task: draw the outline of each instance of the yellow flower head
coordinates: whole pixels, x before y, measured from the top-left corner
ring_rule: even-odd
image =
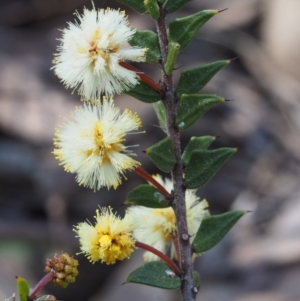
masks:
[[[74,120],[68,121],[61,127],[56,130],[54,141],[54,154],[66,171],[77,174],[76,179],[79,184],[97,190],[104,186],[108,188],[112,186],[116,189],[121,182],[121,176],[124,175],[125,170],[130,170],[139,165],[139,163],[130,157],[135,154],[129,150],[123,143],[127,132],[138,129],[141,125],[141,121],[137,114],[133,113],[129,110],[125,110],[123,114],[120,114],[119,109],[114,106],[112,99],[106,100],[94,106],[90,104],[85,104],[77,108],[74,113]]]
[[[131,88],[137,84],[139,78],[135,72],[122,67],[119,63],[126,60],[137,61],[145,61],[146,48],[131,47],[127,44],[136,31],[130,27],[125,12],[108,8],[96,10],[95,8],[89,10],[85,8],[82,15],[76,12],[77,19],[74,23],[68,22],[68,28],[62,30],[61,44],[57,48],[58,52],[55,56],[54,63],[55,63],[54,70],[56,74],[68,88],[78,89],[79,93],[85,101],[91,100],[95,101],[103,95],[112,96],[120,93]]]
[[[139,206],[133,206],[128,208],[128,211],[139,219],[139,226],[133,233],[135,239],[150,245],[155,248],[164,253],[170,252],[170,257],[176,260],[176,252],[173,237],[175,237],[177,233],[177,227],[175,215],[173,210],[171,207],[160,209],[155,209]],[[185,199],[186,197],[186,206],[188,229],[191,241],[192,241],[197,231],[204,216],[209,214],[207,200],[200,200],[196,195],[196,190],[186,190]],[[160,184],[164,186],[167,191],[171,192],[173,185],[171,180],[167,179],[163,180],[160,175],[153,176]],[[149,252],[145,252],[144,257],[144,261],[152,261],[160,259],[157,256]]]
[[[107,264],[114,264],[118,260],[124,260],[125,258],[129,258],[134,249],[135,241],[132,236],[132,232],[136,227],[136,222],[132,215],[128,214],[122,219],[114,214],[110,208],[101,208],[97,210],[95,218],[96,222],[95,227],[88,222],[79,223],[75,228],[74,231],[78,234],[81,252],[86,255],[89,260],[93,263],[100,261]]]

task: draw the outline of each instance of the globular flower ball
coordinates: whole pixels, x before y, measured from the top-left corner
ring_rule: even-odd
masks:
[[[123,260],[130,257],[131,254],[134,250],[135,241],[132,236],[132,232],[136,227],[136,222],[132,215],[128,214],[122,219],[114,214],[110,208],[101,208],[97,210],[95,218],[96,222],[94,226],[88,222],[79,223],[74,229],[78,236],[80,245],[81,252],[86,255],[89,260],[93,263],[99,261],[108,264],[114,264],[118,260]]]
[[[174,259],[178,259],[177,256],[174,241],[177,235],[177,227],[176,218],[173,210],[171,207],[160,209],[156,209],[139,206],[132,206],[128,208],[128,212],[137,217],[139,226],[133,233],[134,238],[139,241],[149,245],[155,248]],[[205,200],[200,201],[196,194],[196,190],[186,190],[185,196],[188,230],[191,242],[195,236],[203,218],[209,214],[207,201]],[[173,188],[172,180],[167,179],[163,180],[159,174],[153,177],[170,192]],[[157,256],[150,252],[144,252],[144,261],[151,261],[160,260]],[[169,250],[170,254],[166,254]]]
[[[124,145],[125,137],[128,132],[138,129],[141,125],[141,121],[137,114],[127,109],[121,115],[118,108],[114,106],[112,98],[96,105],[87,104],[77,107],[73,115],[73,120],[69,120],[60,127],[56,129],[54,141],[54,155],[67,172],[76,173],[76,180],[79,184],[92,189],[97,190],[104,186],[108,188],[113,187],[116,189],[121,182],[124,172],[141,164],[130,157],[136,155]]]
[[[124,91],[129,89],[138,83],[138,77],[136,73],[125,68],[119,65],[119,63],[126,60],[137,61],[145,61],[146,48],[131,47],[126,45],[135,32],[129,25],[127,17],[123,11],[111,9],[89,10],[85,8],[82,15],[76,12],[78,20],[73,23],[68,23],[68,28],[64,29],[60,40],[61,44],[58,46],[54,61],[55,66],[53,68],[57,76],[60,78],[67,88],[77,89],[83,100],[96,102],[102,95],[111,96],[122,93]]]

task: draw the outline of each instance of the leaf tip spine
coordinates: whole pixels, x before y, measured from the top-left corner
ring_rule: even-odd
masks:
[[[223,8],[225,9],[217,10],[217,13],[220,13],[225,11],[229,9],[230,8]]]
[[[232,58],[228,60],[228,64],[231,63],[231,62],[236,60],[240,58],[238,56],[233,58]]]

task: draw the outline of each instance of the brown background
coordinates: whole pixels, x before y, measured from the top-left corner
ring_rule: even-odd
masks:
[[[238,57],[231,65],[219,72],[203,91],[218,94],[235,101],[220,105],[209,112],[181,136],[183,148],[191,135],[220,135],[212,147],[229,146],[243,146],[239,152],[228,161],[212,181],[198,191],[198,195],[208,200],[213,214],[235,209],[251,210],[220,244],[197,261],[197,269],[201,272],[202,284],[198,300],[213,301],[300,301],[300,221],[299,217],[300,133],[300,70],[300,23],[299,19],[300,1],[294,0],[194,0],[179,12],[170,16],[184,16],[202,9],[229,9],[211,19],[203,28],[193,43],[180,54],[178,65],[183,67],[174,73],[177,80],[182,68],[217,60]],[[128,180],[116,191],[102,190],[96,193],[77,185],[72,174],[65,174],[51,155],[54,128],[79,104],[78,96],[64,89],[50,69],[60,33],[66,22],[74,20],[73,12],[77,9],[81,12],[84,5],[91,9],[91,2],[80,0],[1,0],[0,5],[0,301],[16,292],[14,275],[26,277],[33,286],[41,277],[45,258],[61,251],[78,252],[78,242],[71,229],[73,225],[86,219],[92,220],[96,207],[111,204],[122,214],[124,210],[123,202],[130,189],[143,182],[135,173],[127,173]],[[81,254],[79,280],[64,290],[48,284],[44,292],[55,294],[60,300],[69,301],[133,300],[180,300],[179,293],[130,284],[121,286],[128,274],[142,263],[141,252],[137,251],[130,260],[108,267],[101,264],[90,264]],[[141,144],[136,150],[144,168],[153,173],[159,172],[142,151],[159,139],[163,138],[151,105],[145,104],[126,96],[117,96],[117,105],[137,111],[148,134],[141,136],[131,135],[127,144]],[[131,25],[139,29],[155,29],[149,16],[141,16],[127,9]],[[146,64],[137,66],[158,81],[161,72],[154,66]],[[95,7],[125,8],[114,1],[95,1]]]

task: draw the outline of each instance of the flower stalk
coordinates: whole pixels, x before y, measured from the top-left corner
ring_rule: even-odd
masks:
[[[53,279],[56,273],[53,269],[43,277],[36,285],[31,292],[28,297],[28,300],[32,300],[41,289],[49,282]]]
[[[193,283],[193,266],[187,225],[185,201],[185,188],[183,178],[183,166],[181,158],[180,133],[178,129],[175,126],[176,115],[178,104],[178,99],[176,96],[173,81],[172,73],[166,74],[163,67],[162,68],[162,78],[163,90],[162,101],[165,107],[166,115],[166,123],[167,133],[171,140],[173,146],[176,163],[171,173],[174,185],[174,199],[172,203],[172,207],[175,213],[177,224],[178,239],[179,265],[181,268],[182,281],[181,290],[184,301],[192,301],[196,299],[196,295]],[[168,53],[168,43],[169,43],[167,34],[166,13],[164,10],[163,5],[159,3],[160,15],[156,22],[160,48],[162,54],[162,67],[166,64]]]
[[[160,90],[160,85],[144,73],[138,69],[129,64],[125,62],[119,62],[119,65],[126,69],[131,71],[135,71],[138,77],[143,81],[149,86],[154,89],[154,90],[159,92]]]
[[[147,251],[152,253],[159,257],[162,261],[163,261],[178,275],[182,274],[181,273],[180,269],[178,267],[175,263],[174,261],[173,261],[167,256],[165,254],[154,248],[149,245],[143,243],[138,241],[136,241],[135,244],[136,247]]]
[[[160,191],[160,193],[164,195],[167,200],[170,200],[171,196],[171,195],[159,182],[148,173],[146,171],[139,167],[135,167],[134,171],[139,175],[142,177],[154,186]]]

